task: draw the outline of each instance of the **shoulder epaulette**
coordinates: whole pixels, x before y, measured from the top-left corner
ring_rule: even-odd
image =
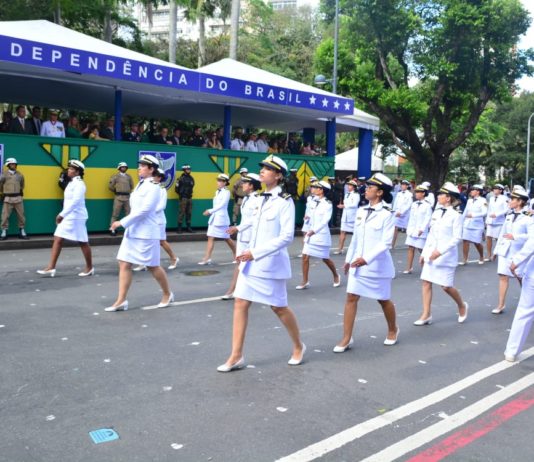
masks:
[[[522,211],[523,216],[524,215],[531,216],[529,211],[527,210],[523,210],[525,211]]]
[[[454,210],[459,213],[462,214],[463,214],[463,213],[459,205],[455,206],[454,205],[453,210]]]
[[[383,206],[383,209],[392,213],[393,211],[391,207],[387,206]]]
[[[287,193],[283,193],[281,196],[282,198],[286,200],[290,198],[291,198],[291,194]]]

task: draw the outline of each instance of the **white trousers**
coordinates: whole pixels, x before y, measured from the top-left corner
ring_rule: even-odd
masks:
[[[522,350],[524,344],[530,332],[534,318],[534,278],[530,277],[525,277],[522,282],[522,288],[519,302],[514,317],[506,347],[505,356],[512,356],[516,357]]]

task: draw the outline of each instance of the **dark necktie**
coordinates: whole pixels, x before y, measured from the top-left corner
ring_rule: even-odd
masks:
[[[144,180],[145,179],[141,179],[136,188],[136,190],[139,189],[142,184],[143,184]]]
[[[440,208],[439,210],[443,211],[442,212],[442,218],[447,210],[446,208]]]
[[[521,212],[510,212],[513,214],[512,223],[515,222],[515,221],[520,213]]]
[[[419,206],[422,204],[420,203],[422,202],[418,201],[415,203]]]
[[[268,200],[272,195],[271,193],[262,193],[261,196],[263,196],[263,197],[262,208]]]
[[[367,215],[365,221],[367,221],[371,214],[375,209],[370,207],[364,209],[367,210]]]

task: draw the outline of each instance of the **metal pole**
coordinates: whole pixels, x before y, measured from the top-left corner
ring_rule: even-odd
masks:
[[[177,4],[175,0],[171,0],[169,7],[169,53],[169,62],[175,65],[176,61],[176,46],[177,24]]]
[[[338,50],[338,43],[339,21],[339,0],[335,0],[335,26],[334,35],[334,54],[333,77],[333,93],[337,95],[337,72]]]
[[[231,7],[231,23],[230,36],[229,57],[232,59],[237,60],[238,36],[239,26],[240,4],[240,0],[232,0]]]
[[[532,113],[529,118],[528,120],[527,139],[527,145],[526,162],[525,183],[525,190],[528,190],[529,182],[529,168],[530,146],[530,128],[531,120],[534,115],[534,113]]]

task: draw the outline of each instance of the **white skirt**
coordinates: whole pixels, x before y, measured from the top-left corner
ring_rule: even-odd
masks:
[[[484,229],[477,229],[463,228],[462,233],[462,239],[465,240],[475,243],[480,244],[482,241]]]
[[[136,265],[144,265],[150,267],[155,267],[160,266],[160,243],[159,239],[141,239],[128,237],[124,237],[121,243],[117,256],[117,260],[124,261]]]
[[[160,224],[160,241],[165,241],[166,239],[166,224]]]
[[[210,237],[226,239],[230,237],[228,233],[226,233],[226,231],[229,227],[229,225],[219,226],[214,225],[208,225],[207,236]]]
[[[433,264],[426,262],[423,266],[420,278],[423,280],[445,287],[454,287],[454,279],[455,275],[456,267],[442,266],[437,266]]]
[[[493,238],[498,239],[501,230],[503,225],[502,224],[498,225],[496,225],[488,224],[486,230],[486,236],[489,237]]]
[[[349,293],[377,300],[390,300],[391,296],[391,292],[392,278],[378,278],[355,276],[351,273],[349,273],[346,292]]]
[[[426,241],[426,237],[424,238],[419,237],[407,236],[405,241],[405,245],[414,247],[418,249],[423,249]]]
[[[354,231],[354,222],[344,222],[342,221],[341,223],[340,230],[346,232],[353,233]]]
[[[506,257],[498,256],[498,265],[497,274],[502,275],[514,278],[516,277],[515,275],[511,273],[510,268],[511,263],[512,265],[512,258]],[[516,270],[516,273],[521,277],[522,277],[522,273],[520,270]]]
[[[242,242],[238,239],[236,242],[236,256],[242,254],[243,252],[249,248],[249,242]],[[230,236],[228,235],[227,235],[228,237]]]
[[[399,217],[394,216],[394,226],[402,229],[406,229],[408,225],[410,213],[405,213],[407,214],[402,215]]]
[[[54,236],[60,237],[71,241],[87,243],[88,241],[88,237],[86,225],[87,219],[63,219],[63,221],[57,225]]]
[[[234,297],[275,307],[288,307],[287,292],[287,284],[285,279],[268,279],[244,274],[240,272],[237,280],[236,287],[234,291]]]
[[[305,242],[303,247],[302,254],[324,259],[330,258],[330,246],[319,245],[307,242]]]

